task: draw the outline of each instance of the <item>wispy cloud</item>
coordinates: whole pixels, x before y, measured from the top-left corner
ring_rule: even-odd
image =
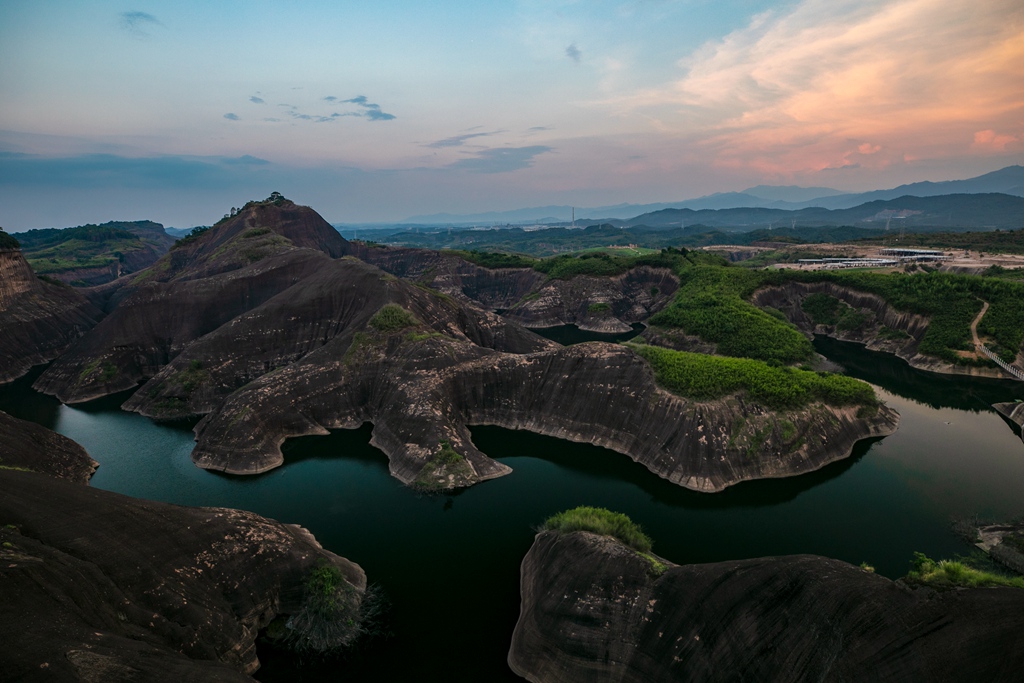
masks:
[[[461,159],[451,164],[447,168],[485,174],[510,172],[532,166],[534,158],[541,154],[553,151],[553,147],[545,146],[528,146],[515,148],[507,147],[482,150],[471,157]]]
[[[748,26],[706,46],[681,63],[686,76],[664,88],[639,93],[619,101],[629,109],[641,109],[666,133],[691,137],[719,165],[782,174],[858,165],[873,169],[923,158],[1024,149],[1024,88],[1020,88],[1020,65],[1024,63],[1024,5],[1016,0],[804,0],[788,11],[765,13],[754,18]]]
[[[228,112],[230,113],[224,113],[223,118],[233,121],[239,121],[242,119],[237,114]]]
[[[581,51],[578,48],[575,43],[571,43],[565,50],[565,55],[574,62],[578,64],[581,61],[582,55]]]
[[[425,147],[434,148],[446,148],[463,146],[466,141],[474,138],[491,136],[504,131],[492,131],[490,132],[483,132],[463,134],[446,138],[430,143],[424,145]]]
[[[161,27],[165,26],[154,15],[140,11],[128,11],[120,13],[119,18],[119,23],[122,29],[136,37],[145,37],[150,35],[149,29],[156,27]]]
[[[249,102],[256,104],[264,104],[265,100],[259,97],[254,95],[249,98]]]
[[[343,103],[351,103],[356,105],[365,109],[362,115],[372,121],[384,121],[396,119],[394,115],[382,111],[379,105],[374,103],[370,103],[366,96],[361,95],[353,98],[340,101]]]

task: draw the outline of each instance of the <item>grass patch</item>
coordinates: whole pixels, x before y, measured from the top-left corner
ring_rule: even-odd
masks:
[[[455,486],[464,484],[465,480],[473,474],[472,468],[463,456],[456,451],[447,440],[441,440],[439,444],[439,450],[422,468],[413,484],[415,488],[426,491],[442,491],[451,489]]]
[[[493,252],[486,252],[454,250],[450,252],[457,255],[465,260],[488,269],[509,268],[531,268],[537,263],[537,259],[513,254]]]
[[[1010,577],[988,571],[979,570],[962,561],[952,560],[933,560],[922,553],[915,552],[911,569],[905,578],[908,582],[940,587],[1004,587],[1024,588],[1024,577]]]
[[[418,321],[411,313],[397,304],[390,303],[383,306],[369,321],[369,325],[380,332],[391,332],[400,330],[417,325]]]
[[[890,341],[900,341],[912,339],[911,335],[901,330],[893,329],[883,325],[879,330],[876,336],[880,339]]]
[[[594,315],[609,314],[611,310],[610,304],[603,302],[597,302],[589,305],[587,310],[588,314]]]
[[[744,390],[757,402],[774,409],[793,409],[802,407],[813,401],[820,401],[830,405],[878,405],[874,390],[866,383],[841,375],[814,372],[786,367],[776,367],[763,362],[748,359],[720,357],[672,350],[660,347],[630,343],[626,345],[648,362],[654,371],[656,380],[660,386],[678,395],[699,400],[710,400]]]
[[[651,553],[652,541],[637,524],[624,514],[612,512],[604,508],[581,506],[576,508],[558,513],[548,518],[542,526],[542,530],[548,530],[569,533],[576,531],[586,531],[615,538],[627,546],[641,553]]]

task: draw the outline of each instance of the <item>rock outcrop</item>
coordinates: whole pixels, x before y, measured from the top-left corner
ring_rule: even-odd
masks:
[[[1024,439],[1024,402],[1005,402],[1003,403],[995,403],[992,407],[1004,417],[1012,423],[1016,425],[1023,439]]]
[[[1004,374],[997,368],[957,365],[918,353],[918,348],[928,327],[928,317],[896,310],[879,296],[859,291],[830,282],[803,283],[792,282],[782,286],[767,287],[757,291],[750,300],[758,307],[771,307],[781,311],[805,333],[823,333],[841,340],[862,343],[870,350],[892,353],[905,360],[913,367],[932,372],[1001,378]],[[801,307],[803,300],[814,292],[830,295],[865,314],[867,318],[864,324],[853,330],[841,330],[834,326],[815,325]],[[891,337],[880,333],[883,327],[890,331]]]
[[[504,313],[505,317],[531,328],[538,328],[574,324],[583,330],[604,333],[621,333],[630,331],[630,324],[645,320],[671,302],[679,285],[678,278],[667,269],[642,266],[615,277],[578,276],[568,280],[549,280],[536,288]]]
[[[172,250],[153,266],[134,277],[130,282],[97,296],[111,314],[48,369],[35,383],[35,388],[68,403],[81,402],[129,389],[156,374],[191,342],[276,296],[346,251],[347,242],[313,210],[285,201],[256,203],[193,240]]]
[[[0,383],[9,382],[27,373],[32,366],[51,361],[97,324],[103,313],[88,301],[82,294],[69,287],[39,280],[30,269],[20,250],[0,250]]]
[[[344,582],[352,613],[357,618],[367,580],[359,566],[323,549],[307,531],[242,511],[218,508],[188,508],[130,498],[39,473],[44,471],[81,480],[84,451],[54,434],[39,441],[39,427],[8,419],[0,421],[4,447],[37,450],[15,456],[14,461],[30,463],[37,472],[0,468],[0,596],[1,666],[5,680],[152,681],[253,681],[248,675],[259,667],[254,645],[258,632],[278,616],[301,613],[309,598],[307,587],[312,572],[326,566]]]
[[[536,683],[600,682],[729,681],[1016,681],[1024,664],[1024,642],[1019,635],[1024,622],[1024,591],[1011,588],[961,589],[938,593],[931,589],[912,589],[843,562],[815,556],[791,556],[695,565],[656,567],[651,560],[610,538],[581,531],[565,535],[550,531],[539,534],[521,567],[521,614],[512,639],[509,662],[516,674]]]
[[[882,405],[872,415],[858,416],[858,407],[833,407],[818,403],[786,414],[768,410],[737,395],[711,402],[688,401],[657,388],[648,363],[628,348],[612,344],[590,343],[529,353],[505,353],[444,334],[341,336],[298,362],[264,376],[236,391],[196,426],[197,445],[192,458],[199,466],[234,473],[259,473],[283,463],[280,445],[287,438],[374,423],[373,442],[389,456],[391,473],[404,482],[439,488],[464,486],[510,472],[509,467],[488,458],[473,445],[466,425],[495,425],[600,445],[630,456],[661,477],[695,490],[716,491],[746,479],[789,476],[811,471],[849,455],[856,440],[892,433],[897,426],[898,414]],[[447,446],[459,457],[441,462]]]
[[[0,411],[0,469],[34,471],[86,485],[99,465],[87,453],[83,447],[74,441],[34,423],[19,419]]]

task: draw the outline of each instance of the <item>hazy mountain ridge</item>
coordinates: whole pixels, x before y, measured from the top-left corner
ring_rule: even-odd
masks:
[[[942,195],[999,193],[1024,197],[1024,166],[1014,165],[972,178],[939,182],[925,181],[861,193],[847,193],[833,188],[759,185],[739,192],[721,192],[687,200],[642,204],[625,203],[589,208],[575,207],[576,223],[608,219],[626,220],[666,209],[715,210],[749,208],[796,210],[814,207],[836,210],[853,208],[872,201],[897,199],[904,196],[927,197]],[[400,223],[414,225],[435,225],[439,224],[468,225],[483,223],[536,223],[569,222],[572,218],[573,207],[568,205],[550,205],[541,207],[464,214],[442,213],[412,216]]]

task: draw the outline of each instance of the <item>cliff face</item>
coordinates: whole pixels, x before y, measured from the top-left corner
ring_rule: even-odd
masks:
[[[506,317],[526,326],[537,328],[568,324],[575,324],[585,330],[606,333],[617,333],[630,331],[629,323],[644,321],[672,300],[678,287],[678,278],[668,270],[643,266],[632,270],[620,276],[607,278],[579,276],[569,280],[550,280],[535,289],[505,313]]]
[[[15,418],[0,410],[0,467],[19,470],[24,469],[83,484],[87,484],[98,465],[78,443],[39,425]]]
[[[905,360],[913,367],[933,372],[994,377],[1003,377],[1000,369],[955,365],[930,356],[919,354],[917,350],[929,324],[928,317],[898,311],[890,306],[880,297],[841,286],[831,282],[805,283],[793,282],[780,287],[769,287],[760,290],[753,295],[751,302],[760,307],[769,306],[780,310],[803,331],[809,334],[814,332],[823,333],[836,338],[865,344],[871,350],[892,353]],[[864,326],[856,330],[845,331],[820,325],[816,327],[801,307],[803,300],[812,293],[828,294],[867,314],[868,318]],[[906,337],[899,339],[888,339],[878,334],[883,326],[895,331],[905,333]]]
[[[306,586],[313,568],[326,565],[339,571],[357,613],[367,582],[359,566],[322,549],[308,531],[241,511],[218,508],[187,508],[130,498],[37,473],[47,472],[79,480],[95,465],[78,445],[45,429],[0,414],[0,433],[5,462],[27,463],[36,473],[0,468],[0,567],[0,637],[5,645],[0,655],[5,680],[156,681],[253,681],[247,675],[258,668],[254,642],[258,632],[278,615],[300,613],[307,599]]]
[[[69,287],[64,287],[39,280],[32,272],[19,250],[0,251],[0,383],[8,382],[26,373],[32,366],[50,361],[64,351],[76,340],[97,324],[103,313],[83,296]]]
[[[1017,426],[1024,439],[1024,403],[1018,402],[1001,403],[993,404],[993,408],[1007,419]]]
[[[1015,681],[1024,665],[1024,641],[1020,637],[1024,591],[1010,588],[963,589],[938,594],[931,590],[912,591],[885,578],[836,560],[812,556],[765,558],[702,565],[670,566],[659,576],[650,561],[612,539],[581,531],[566,535],[546,531],[538,536],[521,565],[521,614],[512,639],[508,663],[516,673],[533,682],[553,682],[767,681]]]
[[[736,396],[704,404],[685,400],[657,388],[648,364],[627,348],[611,344],[591,343],[524,354],[506,353],[441,334],[414,340],[396,334],[358,337],[342,336],[281,371],[268,374],[234,392],[198,425],[193,460],[201,467],[237,473],[257,473],[282,464],[280,445],[287,437],[326,433],[326,429],[353,428],[367,421],[374,423],[373,442],[389,456],[391,473],[403,482],[438,488],[464,486],[510,472],[509,468],[486,457],[472,443],[467,425],[490,424],[592,443],[625,453],[658,475],[689,488],[713,492],[745,479],[796,475],[848,456],[856,440],[892,433],[899,417],[884,405],[871,417],[857,417],[857,408],[837,408],[820,404],[780,415]],[[466,462],[441,460],[445,442]]]

